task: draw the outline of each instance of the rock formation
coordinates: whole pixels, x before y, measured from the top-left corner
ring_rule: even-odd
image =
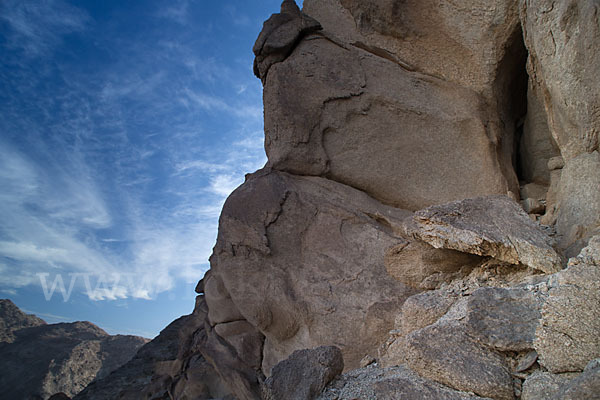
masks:
[[[49,324],[34,316],[25,314],[9,300],[0,300],[0,337],[11,339],[0,342],[0,377],[1,399],[46,399],[55,394],[60,393],[64,396],[73,396],[87,386],[93,379],[105,377],[112,371],[128,361],[147,340],[136,336],[109,335],[101,329],[88,322]]]
[[[321,355],[320,345],[340,348],[345,372],[326,387],[320,398],[475,399],[597,398],[599,382],[600,290],[600,159],[598,141],[600,126],[600,4],[595,0],[514,0],[457,2],[442,0],[305,0],[302,12],[291,0],[285,0],[279,13],[269,17],[255,45],[255,72],[264,84],[265,144],[269,163],[233,192],[223,207],[210,270],[197,286],[199,296],[194,314],[174,323],[120,370],[88,387],[77,399],[132,398],[144,392],[143,398],[200,399],[222,396],[243,399],[311,399],[338,371],[341,364]]]

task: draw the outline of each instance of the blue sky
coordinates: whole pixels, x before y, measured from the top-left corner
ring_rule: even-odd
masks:
[[[252,46],[265,19],[278,10],[281,1],[209,0],[81,1],[67,0],[4,0],[0,2],[0,228],[0,297],[12,299],[18,306],[51,322],[90,320],[111,333],[137,334],[152,338],[172,320],[193,310],[195,285],[208,268],[208,260],[216,237],[218,216],[226,196],[244,180],[244,174],[264,166],[261,84],[252,74]]]

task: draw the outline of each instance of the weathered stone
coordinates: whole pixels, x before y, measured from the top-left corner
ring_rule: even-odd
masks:
[[[588,400],[597,399],[600,392],[600,365],[597,360],[592,360],[581,374],[562,374],[558,375],[545,372],[537,372],[528,377],[524,382],[522,400]]]
[[[418,241],[404,242],[388,249],[385,256],[385,266],[388,273],[401,282],[411,287],[422,289],[436,289],[442,283],[467,274],[481,261],[481,257],[445,249],[437,249],[426,243]]]
[[[505,196],[488,196],[458,201],[438,206],[433,206],[415,213],[414,219],[415,223],[414,234],[422,240],[437,248],[446,248],[484,256],[491,256],[499,260],[515,264],[521,263],[546,273],[555,272],[561,270],[561,259],[551,246],[552,242],[523,211],[516,202]]]
[[[457,299],[457,294],[445,293],[442,291],[429,291],[412,296],[407,299],[403,305],[396,326],[399,327],[404,335],[425,327],[434,323],[445,314]]]
[[[237,308],[219,276],[211,274],[210,271],[205,275],[204,282],[204,287],[205,297],[208,308],[208,320],[212,326],[222,323],[243,320],[244,318]]]
[[[584,153],[568,161],[562,170],[560,184],[558,200],[559,213],[556,225],[557,231],[562,237],[560,243],[562,248],[566,248],[576,241],[585,237],[600,227],[600,155],[597,150],[591,153]]]
[[[346,400],[367,399],[390,400],[404,399],[435,400],[475,400],[483,398],[470,393],[460,392],[435,382],[423,378],[405,366],[398,366],[386,368],[378,368],[374,366],[351,371],[335,379],[323,392],[317,399],[322,400]]]
[[[543,95],[551,132],[558,145],[567,165],[572,158],[598,149],[598,135],[600,128],[600,82],[597,78],[597,72],[600,65],[600,16],[598,3],[594,0],[570,0],[559,2],[548,0],[521,0],[521,18],[529,55],[528,72]]]
[[[542,310],[542,318],[536,332],[535,348],[539,355],[540,363],[551,372],[556,373],[572,371],[582,371],[590,359],[600,357],[600,289],[600,236],[595,236],[577,258],[571,259],[567,269],[556,274]]]
[[[256,41],[253,50],[256,57],[254,63],[254,72],[257,77],[264,81],[270,67],[275,63],[283,61],[293,50],[296,44],[300,41],[302,37],[310,33],[321,29],[319,22],[312,18],[301,12],[294,0],[284,0],[281,6],[281,12],[278,14],[274,14],[264,23],[263,28]]]
[[[373,47],[378,47],[399,57],[407,64],[424,73],[458,83],[478,91],[491,90],[499,65],[505,57],[510,39],[519,28],[518,3],[508,0],[492,3],[474,0],[458,4],[428,0],[411,0],[399,2],[392,0],[369,1],[349,0],[304,0],[304,12],[318,19],[326,30],[332,32],[342,40],[349,43],[361,41]]]
[[[548,186],[541,185],[536,183],[530,183],[522,186],[520,191],[522,200],[529,198],[541,201],[546,199],[546,195],[548,190]]]
[[[402,232],[402,222],[410,213],[383,205],[355,189],[322,178],[298,177],[278,172],[263,171],[252,176],[228,198],[221,215],[219,235],[211,261],[211,276],[220,278],[243,318],[265,335],[262,370],[268,376],[272,367],[296,350],[334,343],[342,349],[347,368],[355,368],[366,354],[373,354],[392,328],[397,310],[404,300],[414,292],[387,274],[384,265],[384,255],[387,248],[405,241],[397,232]],[[208,300],[209,307],[219,307],[218,301]]]
[[[550,172],[548,168],[548,164],[550,160],[555,160],[560,153],[557,146],[554,142],[552,135],[548,127],[548,117],[544,107],[542,94],[537,92],[540,90],[530,80],[528,85],[527,98],[527,113],[520,142],[519,152],[520,170],[521,178],[528,182],[534,182],[545,185],[550,185]]]
[[[522,393],[521,400],[545,400],[554,399],[564,384],[569,381],[569,377],[566,376],[556,375],[546,372],[536,371],[525,380],[522,387]]]
[[[543,204],[539,201],[535,199],[530,198],[526,198],[520,203],[523,205],[523,209],[529,214],[540,214],[544,212],[545,210],[545,205]]]
[[[287,359],[280,362],[273,368],[271,376],[265,381],[264,386],[263,399],[268,400],[311,400],[318,396],[329,382],[342,373],[344,366],[343,358],[340,349],[334,346],[322,346],[311,350],[298,350],[292,353]]]
[[[458,390],[472,392],[480,396],[489,397],[496,399],[514,399],[513,380],[503,357],[483,346],[468,336],[460,325],[453,322],[440,322],[411,333],[402,340],[405,360],[408,366],[426,378],[445,384]]]
[[[461,198],[488,194],[517,192],[517,181],[511,166],[509,174],[504,167],[507,161],[498,158],[498,137],[487,128],[490,124],[485,102],[478,94],[454,84],[407,70],[393,61],[354,46],[341,46],[323,36],[313,36],[302,41],[290,57],[272,67],[265,84],[264,93],[266,148],[270,167],[301,175],[321,175],[360,189],[385,203],[412,210]]]
[[[527,289],[515,288],[506,289],[502,288],[479,288],[468,299],[466,305],[466,316],[463,322],[466,328],[466,333],[480,342],[499,351],[523,351],[532,349],[535,336],[536,327],[541,316],[540,311],[542,300],[539,295]]]
[[[549,159],[547,165],[548,170],[552,171],[554,170],[561,169],[565,166],[562,156],[557,156]]]
[[[260,371],[262,364],[262,351],[264,339],[263,335],[253,326],[245,321],[236,321],[223,324],[219,324],[214,327],[216,333],[222,338],[226,338],[227,342],[235,349],[238,357],[246,362],[251,367]]]

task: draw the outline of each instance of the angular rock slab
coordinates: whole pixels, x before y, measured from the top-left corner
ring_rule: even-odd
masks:
[[[600,357],[600,236],[595,236],[590,241],[588,246],[584,248],[578,257],[570,259],[568,268],[556,274],[550,282],[550,288],[547,300],[542,309],[542,317],[536,332],[535,348],[539,355],[539,362],[551,372],[555,373],[575,371],[582,371],[590,359]]]
[[[523,264],[546,273],[553,273],[561,270],[561,258],[552,247],[552,241],[527,215],[516,202],[506,196],[494,195],[466,199],[424,209],[416,212],[413,219],[415,224],[412,233],[421,240],[437,248],[446,248],[483,256],[489,256],[513,264]]]
[[[510,400],[514,398],[513,380],[504,358],[466,335],[464,329],[456,324],[443,324],[438,323],[414,332],[406,336],[403,340],[404,357],[408,366],[424,377],[463,391],[472,392],[480,396]]]
[[[522,396],[521,400],[590,400],[597,399],[600,392],[600,359],[590,361],[582,373],[573,377],[572,374],[562,374],[558,375],[547,372],[537,372],[528,377],[523,384]]]
[[[321,393],[325,386],[341,373],[344,368],[343,356],[340,349],[334,346],[322,346],[314,349],[297,350],[285,360],[280,362],[273,368],[272,375],[264,382],[263,400],[311,400]]]
[[[262,369],[267,377],[272,367],[296,350],[334,344],[342,349],[346,367],[355,369],[366,354],[375,354],[379,344],[385,340],[394,323],[395,316],[403,301],[415,292],[385,273],[384,258],[386,249],[406,241],[399,234],[403,220],[412,213],[383,205],[365,194],[342,184],[316,177],[298,177],[279,172],[266,170],[252,176],[227,199],[222,212],[217,242],[211,260],[211,280],[218,278],[229,295],[220,294],[210,299],[211,291],[205,289],[209,308],[218,307],[221,300],[229,308],[233,301],[241,316],[265,335]]]
[[[322,400],[344,400],[367,399],[390,400],[406,399],[431,400],[483,400],[484,398],[475,395],[457,391],[441,384],[423,378],[405,366],[401,365],[387,368],[379,368],[372,366],[351,371],[334,380],[317,399]]]

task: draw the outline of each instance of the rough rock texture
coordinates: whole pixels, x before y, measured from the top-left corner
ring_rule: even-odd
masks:
[[[72,397],[86,387],[93,379],[105,377],[112,371],[131,359],[137,351],[147,340],[137,336],[111,336],[96,326],[88,322],[63,323],[46,325],[38,319],[33,321],[37,326],[26,327],[12,332],[15,338],[12,343],[0,343],[0,388],[2,388],[2,398],[13,399],[33,397],[45,399],[56,393],[61,392]],[[12,315],[19,314],[13,311]]]
[[[46,322],[34,315],[23,313],[10,299],[0,299],[0,343],[5,342],[12,343],[15,339],[15,332],[23,328],[32,327],[46,324]]]
[[[295,351],[290,357],[276,365],[272,371],[272,375],[265,381],[263,397],[266,400],[311,400],[321,393],[325,386],[341,373],[344,368],[343,358],[340,349],[334,346],[322,346],[315,349]]]
[[[300,177],[267,170],[252,176],[228,198],[222,212],[218,238],[211,261],[211,272],[205,284],[210,324],[219,330],[219,324],[240,319],[240,315],[265,336],[261,369],[268,376],[272,367],[295,350],[333,344],[341,347],[347,368],[358,367],[360,360],[386,338],[395,318],[394,312],[413,291],[386,274],[384,256],[387,248],[407,241],[397,233],[408,212],[383,205],[357,190],[322,178]],[[218,310],[218,315],[214,314],[209,310]],[[230,336],[222,337],[230,343]]]
[[[599,83],[599,1],[503,0],[493,2],[478,0],[305,0],[302,12],[289,0],[264,25],[255,46],[255,72],[264,86],[266,168],[252,175],[226,200],[209,271],[196,289],[204,295],[193,314],[161,339],[178,347],[156,363],[140,358],[136,367],[109,385],[115,397],[115,387],[134,381],[128,396],[183,399],[213,395],[257,400],[269,386],[279,397],[296,396],[282,386],[312,373],[296,366],[297,374],[278,381],[277,365],[298,350],[333,344],[341,349],[347,373],[330,384],[321,398],[467,399],[484,396],[495,399],[597,398],[598,369],[590,360],[599,356],[598,236],[600,232]],[[563,260],[581,251],[565,271]],[[296,388],[313,394],[305,383]],[[159,352],[160,340],[148,352]]]
[[[556,274],[549,284],[548,298],[542,309],[542,318],[537,329],[535,347],[540,357],[540,363],[551,372],[556,373],[574,371],[582,371],[590,359],[600,358],[600,236],[595,236],[579,256],[570,260],[568,268]]]
[[[280,13],[272,15],[264,24],[261,32],[254,46],[253,51],[255,55],[254,70],[256,76],[263,80],[272,64],[283,61],[291,52],[298,41],[307,34],[321,29],[319,22],[302,13],[296,4],[294,0],[286,0],[282,4]]]
[[[497,138],[485,128],[490,124],[484,102],[477,94],[449,82],[407,70],[397,63],[356,46],[342,46],[326,37],[315,35],[304,40],[285,61],[272,66],[266,79],[264,93],[266,148],[270,167],[297,174],[322,175],[360,189],[385,203],[412,210],[461,198],[487,194],[517,192],[515,175],[503,176],[502,161],[497,158]],[[301,89],[311,87],[310,92]]]
[[[203,330],[206,311],[202,300],[199,300],[194,313],[180,318],[169,325],[154,339],[142,347],[131,360],[107,376],[96,380],[75,397],[74,400],[100,400],[111,399],[130,400],[149,399],[198,400],[219,398],[233,399],[212,366],[205,360],[195,346],[194,340]]]
[[[528,70],[532,83],[542,95],[548,117],[549,128],[564,160],[566,173],[562,177],[559,197],[562,201],[558,208],[557,232],[564,237],[561,244],[564,249],[582,237],[589,237],[599,225],[600,206],[598,184],[600,177],[597,152],[599,144],[600,120],[600,81],[596,78],[600,62],[600,6],[596,0],[571,0],[559,2],[548,0],[521,0],[521,17],[526,44],[529,51]],[[570,255],[574,255],[583,246],[579,245]]]
[[[528,377],[523,385],[522,400],[575,400],[598,399],[600,392],[600,360],[596,359],[591,361],[581,374],[563,374],[557,375],[546,372],[537,372]]]
[[[433,206],[415,213],[414,220],[416,225],[413,233],[422,240],[437,248],[445,248],[485,256],[491,256],[497,259],[515,264],[523,264],[546,273],[556,272],[561,269],[561,258],[552,247],[552,242],[523,211],[516,202],[505,196],[488,196],[458,201],[438,206]]]
[[[435,382],[428,381],[404,366],[381,368],[371,364],[371,366],[351,371],[334,380],[317,399],[322,400],[344,400],[367,399],[390,400],[406,399],[433,400],[443,399],[448,400],[474,400],[483,398],[475,395],[457,391]]]

